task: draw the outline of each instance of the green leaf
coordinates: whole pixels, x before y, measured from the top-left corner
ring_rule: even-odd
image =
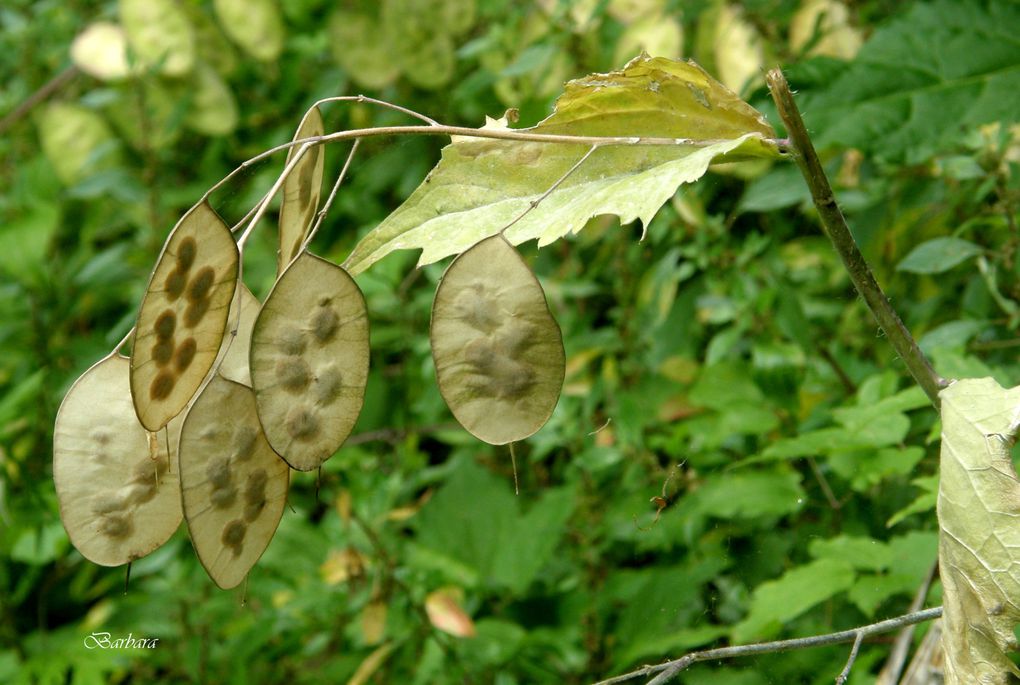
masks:
[[[749,615],[732,629],[732,642],[740,643],[772,634],[784,623],[796,618],[816,605],[851,587],[856,576],[849,561],[824,558],[788,571],[779,579],[763,583],[756,588],[753,594]]]
[[[514,592],[521,592],[534,580],[540,570],[553,556],[574,506],[574,498],[571,492],[562,488],[549,490],[525,513],[520,512],[519,499],[512,494],[509,483],[493,475],[467,459],[457,469],[446,484],[421,512],[418,542],[422,545],[477,573],[482,583],[509,588]]]
[[[953,237],[943,237],[927,241],[915,247],[897,266],[897,270],[921,274],[935,274],[947,271],[967,260],[982,253],[982,248],[978,245],[969,241]]]
[[[897,447],[893,446],[877,449],[834,453],[828,458],[828,463],[834,472],[851,483],[851,487],[857,491],[864,491],[878,484],[888,477],[909,475],[925,455],[924,449],[918,446]]]
[[[617,214],[624,224],[640,219],[645,228],[658,209],[682,184],[696,181],[718,157],[731,153],[741,156],[777,157],[777,148],[768,141],[775,135],[761,115],[692,63],[642,56],[630,62],[622,71],[593,75],[568,83],[551,116],[526,132],[544,134],[595,136],[641,136],[697,139],[714,142],[698,145],[656,146],[605,146],[595,151],[573,174],[563,177],[588,152],[586,146],[459,137],[443,150],[442,159],[410,198],[357,245],[344,266],[355,276],[396,249],[422,249],[419,266],[459,253],[512,223],[542,197],[541,203],[517,222],[504,234],[513,245],[537,238],[541,247],[583,228],[589,218],[603,214]],[[505,120],[488,124],[489,128],[506,129]]]
[[[842,535],[826,540],[817,539],[810,542],[809,549],[811,555],[817,559],[827,559],[843,560],[848,562],[856,569],[879,571],[887,568],[891,562],[892,554],[885,542],[873,538]]]
[[[887,527],[892,527],[912,514],[928,512],[936,508],[938,484],[938,475],[913,479],[912,484],[922,489],[922,493],[910,504],[894,514],[887,523]]]
[[[681,504],[684,509],[690,508],[700,514],[727,519],[741,518],[748,519],[770,516],[780,516],[797,511],[803,503],[804,492],[800,484],[800,477],[795,471],[776,471],[733,472],[707,479],[698,489],[687,495]]]
[[[819,132],[815,144],[821,146],[834,144],[857,148],[869,154],[893,160],[921,161],[958,141],[965,129],[996,120],[1014,122],[1020,109],[1020,54],[1015,31],[1020,22],[1020,6],[1007,0],[995,0],[986,3],[967,0],[942,0],[928,3],[912,3],[908,12],[875,31],[853,62],[820,91],[805,94],[802,107],[809,129]]]
[[[946,657],[946,681],[952,683],[1005,682],[1004,675],[1008,672],[1020,677],[1020,672],[1007,654],[1015,649],[1014,627],[1020,620],[1016,599],[1020,594],[1020,580],[1014,570],[1020,562],[1020,539],[1016,522],[1020,512],[1020,489],[1010,452],[1020,419],[1020,387],[1005,390],[990,378],[959,380],[941,392],[943,429],[937,516],[940,524],[939,557],[944,602],[943,641]]]

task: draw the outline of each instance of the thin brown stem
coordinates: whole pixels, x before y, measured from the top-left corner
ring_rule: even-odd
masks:
[[[345,178],[351,163],[360,144],[361,140],[355,140],[342,168],[323,206],[317,213],[316,220],[303,244],[301,249],[298,254],[307,248],[311,243],[336,197],[337,193]]]
[[[780,115],[787,129],[797,162],[810,190],[824,230],[840,257],[858,293],[862,296],[884,333],[916,381],[927,395],[935,407],[939,407],[938,392],[948,384],[936,373],[882,290],[859,249],[836,201],[829,182],[808,134],[785,77],[779,69],[773,69],[765,76]]]
[[[75,66],[70,66],[62,71],[30,95],[0,120],[0,135],[4,134],[8,129],[25,116],[35,107],[43,102],[70,82],[79,72]]]
[[[440,125],[437,121],[423,114],[396,104],[363,95],[356,95],[352,96],[334,96],[321,99],[314,103],[312,107],[316,107],[320,105],[335,102],[349,102],[366,103],[393,110],[420,120],[430,125]]]
[[[270,190],[259,204],[258,209],[253,216],[244,232],[242,234],[238,241],[238,248],[239,252],[243,252],[244,246],[255,227],[261,219],[273,198],[283,185],[286,179],[301,160],[306,152],[315,143],[304,143],[299,147],[294,155],[288,162]]]
[[[852,646],[851,651],[846,664],[844,668],[835,680],[835,685],[844,685],[848,679],[850,671],[858,656],[860,647],[864,636],[864,632],[858,632]]]
[[[815,636],[737,646],[719,648],[690,653],[680,658],[659,664],[646,666],[631,672],[595,683],[594,685],[612,685],[647,676],[658,674],[648,685],[662,685],[668,682],[679,672],[698,662],[718,660],[781,652],[844,643],[895,630],[905,626],[925,622],[942,616],[942,606],[911,613],[853,629]]]

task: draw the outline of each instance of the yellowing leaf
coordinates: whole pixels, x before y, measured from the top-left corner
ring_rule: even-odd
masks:
[[[710,163],[727,154],[777,157],[773,131],[760,114],[692,63],[643,56],[631,61],[622,71],[594,75],[568,83],[551,116],[529,131],[535,133],[604,136],[651,136],[714,141],[702,145],[640,146],[608,146],[597,150],[538,205],[505,232],[512,244],[538,238],[540,247],[582,229],[591,216],[616,213],[624,223],[640,219],[645,226],[682,183],[692,182],[704,175]],[[544,195],[587,152],[585,146],[483,139],[455,142],[443,149],[442,160],[410,198],[359,243],[345,264],[350,273],[357,274],[395,249],[423,249],[420,266],[459,252],[504,228]]]
[[[386,643],[377,648],[365,658],[358,667],[352,677],[347,681],[347,685],[365,685],[371,677],[382,665],[386,660],[394,648],[393,643]]]
[[[181,433],[180,452],[181,499],[191,538],[200,562],[217,585],[225,590],[238,585],[265,550],[277,527],[285,505],[289,476],[287,465],[273,452],[259,426],[253,394],[248,387],[214,376],[189,411]]]
[[[158,68],[161,73],[168,76],[183,76],[192,70],[196,53],[194,32],[184,12],[175,0],[119,0],[120,18],[132,56],[145,68]]]
[[[181,412],[196,393],[216,358],[222,342],[238,275],[239,257],[230,229],[204,201],[184,215],[170,235],[154,270],[141,305],[133,338],[131,365],[131,392],[140,421],[148,430],[157,431]]]
[[[215,69],[203,63],[197,65],[191,87],[191,105],[184,123],[193,130],[211,136],[222,136],[230,133],[236,128],[239,118],[238,107],[232,91]]]
[[[361,624],[363,641],[367,645],[375,645],[381,642],[385,636],[388,611],[387,603],[381,599],[376,598],[369,602],[362,611],[361,618]]]
[[[344,582],[351,578],[357,578],[363,575],[366,561],[363,555],[356,549],[351,546],[342,550],[332,550],[319,568],[320,575],[326,584],[333,585]]]
[[[64,398],[57,415],[54,431],[53,470],[61,517],[72,543],[84,557],[98,564],[108,566],[120,565],[144,556],[162,545],[178,527],[182,518],[179,491],[176,446],[180,423],[175,421],[167,432],[155,436],[156,453],[152,456],[149,435],[139,424],[130,399],[128,359],[113,355],[97,363],[78,379]]]
[[[564,379],[565,357],[560,329],[550,313],[540,284],[514,249],[500,235],[486,239],[458,257],[448,268],[437,290],[432,314],[431,341],[440,391],[457,420],[471,433],[489,444],[504,444],[530,437],[546,423],[556,405]]]
[[[256,59],[265,62],[276,60],[283,50],[284,38],[284,27],[277,0],[214,0],[214,8],[219,22],[227,36],[242,49]]]
[[[623,61],[633,55],[643,52],[653,55],[672,57],[679,57],[683,52],[683,29],[679,21],[674,17],[657,14],[652,14],[635,19],[627,28],[618,40],[614,54],[617,62]]]
[[[459,588],[442,588],[428,594],[425,601],[425,609],[431,623],[437,629],[457,637],[473,637],[476,633],[474,623],[461,606],[463,600],[462,593]]]
[[[70,51],[73,62],[84,72],[101,80],[116,80],[126,78],[131,72],[128,61],[126,37],[121,27],[112,22],[94,22],[73,40]]]
[[[301,248],[317,212],[321,191],[324,162],[323,146],[314,146],[306,150],[302,158],[284,181],[279,220],[279,246],[277,274],[282,274]],[[324,135],[324,124],[319,107],[312,107],[301,121],[293,140]],[[298,148],[292,146],[286,160],[290,161]]]
[[[752,85],[761,81],[764,61],[762,40],[756,29],[745,19],[739,10],[728,4],[722,4],[717,15],[715,30],[715,63],[721,82],[736,92],[746,92]]]
[[[77,104],[54,102],[43,108],[38,119],[38,128],[43,150],[55,169],[57,177],[64,183],[70,185],[79,181],[98,169],[94,156],[100,148],[109,144],[115,138],[105,120],[93,110]]]
[[[790,47],[795,51],[799,51],[811,44],[807,54],[812,55],[824,55],[848,60],[853,58],[861,47],[863,40],[859,31],[849,23],[849,12],[845,4],[837,0],[806,0],[790,21]]]
[[[1014,628],[1020,620],[1020,528],[1020,485],[1009,454],[1020,422],[1020,387],[1004,390],[991,378],[959,380],[940,393],[942,410],[942,443],[938,500],[940,577],[943,585],[944,621],[943,643],[946,659],[946,684],[969,685],[973,683],[1006,684],[1010,673],[1020,677],[1020,673],[1006,653],[1017,650]]]
[[[366,14],[351,12],[340,9],[334,12],[329,19],[328,28],[330,43],[334,57],[356,83],[365,88],[380,89],[393,82],[399,74],[399,69],[389,48],[389,43],[378,20]]]

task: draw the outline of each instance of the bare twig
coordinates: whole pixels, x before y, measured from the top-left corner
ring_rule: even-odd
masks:
[[[211,195],[249,167],[275,154],[293,147],[311,144],[325,144],[361,138],[412,135],[460,136],[474,138],[557,144],[571,144],[589,146],[648,146],[671,147],[707,147],[724,141],[720,139],[675,138],[628,136],[581,136],[533,133],[526,129],[492,129],[451,126],[440,124],[389,126],[347,130],[295,140],[275,146],[243,162],[205,192],[198,202],[207,200]],[[782,151],[786,150],[787,140],[773,139],[773,143]],[[432,121],[422,115],[425,120]]]
[[[658,674],[648,685],[661,685],[668,682],[679,672],[698,662],[717,660],[796,650],[855,641],[873,635],[891,631],[902,627],[935,619],[942,615],[942,606],[911,613],[853,629],[822,635],[746,645],[719,648],[690,653],[682,657],[661,664],[645,666],[632,672],[601,681],[593,685],[612,685],[647,676]]]
[[[245,244],[255,227],[261,219],[272,199],[281,188],[286,179],[303,157],[307,150],[312,147],[313,143],[304,143],[297,149],[295,154],[287,163],[280,175],[274,183],[270,190],[263,198],[248,225],[238,240],[238,250],[242,253]]]
[[[404,114],[420,120],[430,125],[440,125],[437,121],[423,114],[396,104],[359,94],[351,96],[334,96],[321,99],[312,105],[312,109],[320,105],[335,102],[349,102],[366,103],[390,109]]]
[[[26,115],[35,107],[47,99],[62,88],[80,73],[75,66],[69,66],[54,77],[30,95],[0,120],[0,136],[18,121]]]
[[[915,630],[915,625],[908,625],[903,628],[897,636],[889,656],[876,681],[876,685],[895,685],[899,680],[909,652]],[[919,610],[923,605],[933,579],[938,568],[937,559],[930,567],[924,579],[915,594],[910,607],[911,612]]]
[[[840,257],[855,287],[864,300],[892,345],[916,381],[926,393],[934,406],[939,407],[938,391],[946,385],[946,381],[937,374],[891,305],[861,253],[837,204],[826,175],[814,148],[786,80],[779,68],[768,71],[766,79],[795,151],[798,164],[810,190],[824,230]]]
[[[858,632],[852,646],[851,651],[846,664],[844,668],[835,680],[836,685],[845,685],[853,665],[856,660],[859,653],[860,646],[864,637],[864,632]]]

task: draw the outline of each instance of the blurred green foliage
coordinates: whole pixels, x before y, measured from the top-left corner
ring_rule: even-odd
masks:
[[[564,79],[616,67],[640,48],[698,59],[767,113],[770,105],[757,76],[761,65],[783,64],[802,96],[855,234],[899,312],[945,377],[992,375],[1008,386],[1020,379],[1016,330],[1020,322],[1017,137],[1019,52],[995,47],[1020,31],[1016,8],[1006,1],[915,3],[748,0],[738,6],[682,0],[347,2],[262,0],[237,19],[237,1],[164,0],[179,59],[132,59],[129,79],[103,80],[81,72],[63,76],[48,99],[0,126],[0,682],[240,682],[583,683],[704,645],[843,629],[904,611],[935,559],[934,496],[938,426],[823,240],[793,165],[726,168],[681,193],[657,215],[642,243],[638,228],[596,218],[581,235],[542,250],[521,246],[544,284],[567,345],[567,384],[551,423],[517,450],[523,494],[513,497],[508,452],[480,444],[454,424],[436,389],[427,336],[430,303],[443,264],[414,270],[415,253],[394,253],[359,277],[372,319],[372,368],[366,404],[354,436],[320,475],[296,474],[281,527],[243,592],[218,592],[198,564],[182,529],[166,546],[134,565],[127,595],[122,570],[96,567],[71,549],[59,520],[49,464],[54,414],[68,385],[126,333],[167,230],[204,190],[245,159],[290,138],[305,108],[319,97],[364,92],[414,109],[446,123],[476,126],[514,106],[527,126],[546,115]],[[71,42],[94,21],[124,22],[124,3],[7,0],[0,9],[0,113],[8,114],[71,65]],[[438,159],[439,139],[367,140],[315,246],[336,262],[405,198]],[[837,647],[696,667],[683,682],[734,685],[831,682],[846,653]],[[247,169],[212,201],[229,220],[238,221],[278,174],[283,157]],[[262,297],[275,274],[274,226],[267,220],[247,251],[246,281]],[[434,628],[426,598],[446,587],[474,626],[474,637],[457,637]],[[333,105],[325,114],[331,130],[405,122],[401,114],[364,105]],[[95,631],[161,640],[146,651],[86,649],[82,638]],[[887,655],[879,644],[865,645],[850,682],[869,683]],[[335,174],[347,150],[327,152],[327,174]]]

